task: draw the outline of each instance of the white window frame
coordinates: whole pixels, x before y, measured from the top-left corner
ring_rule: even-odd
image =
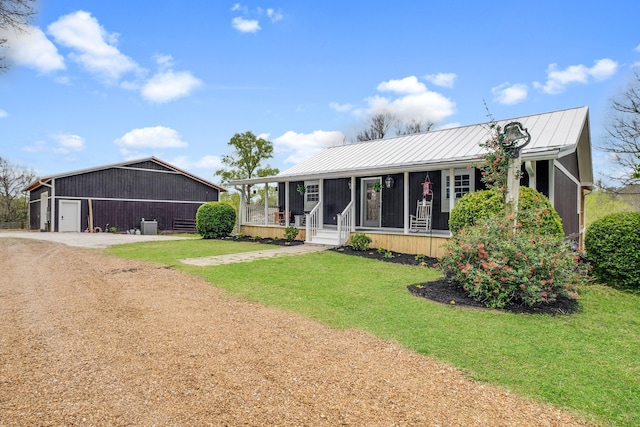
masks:
[[[450,199],[448,196],[449,191],[448,182],[450,175],[450,170],[442,170],[441,173],[442,177],[441,182],[441,212],[450,212]],[[462,179],[467,174],[469,179],[468,186],[468,193],[474,192],[475,190],[475,168],[454,169],[454,184],[458,178]],[[459,186],[454,186],[455,191]],[[456,191],[456,195],[461,192]],[[463,186],[466,190],[467,185]],[[456,196],[456,200],[460,198]],[[462,195],[467,194],[466,192]]]

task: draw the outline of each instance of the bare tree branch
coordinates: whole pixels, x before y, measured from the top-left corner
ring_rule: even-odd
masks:
[[[611,101],[610,108],[612,113],[610,122],[606,128],[608,135],[606,144],[598,148],[602,150],[613,154],[614,161],[623,168],[624,176],[610,177],[625,184],[637,183],[640,178],[640,74],[635,74],[634,80],[628,88],[616,98]]]
[[[18,31],[24,31],[35,14],[35,7],[34,9],[35,0],[0,0],[0,34],[5,33],[9,30]],[[0,72],[5,72],[8,67],[4,56],[0,56]],[[0,49],[6,48],[7,39],[0,36]]]

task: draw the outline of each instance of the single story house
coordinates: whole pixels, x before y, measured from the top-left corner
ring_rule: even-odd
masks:
[[[400,252],[440,256],[442,244],[451,237],[448,227],[449,214],[457,199],[468,193],[484,188],[478,166],[485,151],[480,145],[492,135],[488,123],[484,123],[345,145],[329,148],[275,176],[233,181],[230,185],[243,186],[264,185],[273,197],[264,197],[265,205],[241,205],[240,230],[243,234],[267,237],[282,237],[285,227],[292,225],[299,227],[304,241],[337,245],[344,244],[353,232],[365,233],[373,239],[372,246]],[[562,219],[565,235],[583,237],[585,221],[585,195],[593,186],[592,158],[588,107],[576,108],[496,121],[503,128],[508,122],[519,121],[531,136],[530,143],[522,149],[522,185],[534,188],[548,197]],[[420,202],[426,199],[429,203],[429,227],[414,227],[415,217],[422,213]]]
[[[119,231],[140,229],[143,220],[154,227],[146,227],[157,231],[172,230],[195,231],[195,217],[197,210],[203,203],[219,200],[219,195],[224,189],[154,157],[146,158],[39,178],[23,190],[30,194],[29,222],[30,229],[46,231],[72,232],[89,231],[105,231],[114,227]]]

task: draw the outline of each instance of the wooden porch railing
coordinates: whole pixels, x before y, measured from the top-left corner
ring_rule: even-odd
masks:
[[[344,245],[349,239],[353,224],[353,220],[352,209],[353,201],[351,201],[345,208],[342,213],[337,215],[337,226],[339,242],[339,245]]]
[[[306,233],[305,242],[311,242],[313,238],[317,233],[318,229],[321,228],[320,219],[320,213],[322,209],[322,202],[318,202],[318,203],[306,216]]]

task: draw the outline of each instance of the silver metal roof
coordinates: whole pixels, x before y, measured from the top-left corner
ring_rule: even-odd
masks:
[[[481,159],[485,151],[478,145],[492,136],[488,123],[483,123],[379,140],[350,144],[329,148],[275,176],[272,181],[288,181],[308,179],[356,176],[364,176],[370,174],[398,173],[402,171],[439,169],[470,164]],[[586,146],[582,157],[588,156],[584,164],[589,170],[586,179],[591,180],[591,160],[588,118],[588,106],[497,121],[501,127],[512,121],[521,122],[531,135],[531,142],[522,151],[523,160],[559,158],[576,150],[580,141]],[[235,184],[263,182],[267,179],[263,178],[256,180],[236,180]]]

